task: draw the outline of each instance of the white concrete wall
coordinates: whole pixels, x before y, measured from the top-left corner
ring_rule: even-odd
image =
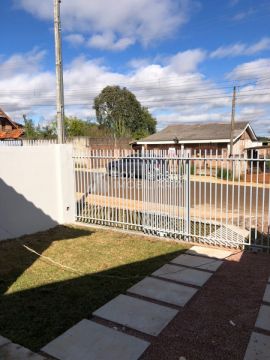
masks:
[[[0,147],[0,240],[17,237],[25,234],[29,234],[48,229],[53,227],[58,224],[73,223],[75,218],[75,203],[74,180],[72,156],[72,145],[46,145],[48,146],[14,147]]]

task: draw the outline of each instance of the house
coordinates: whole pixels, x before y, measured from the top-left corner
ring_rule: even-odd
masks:
[[[11,140],[16,140],[21,138],[24,133],[24,126],[15,122],[0,108],[0,141]]]
[[[230,151],[231,125],[230,123],[206,123],[208,124],[171,125],[160,131],[147,137],[132,143],[132,147],[135,149],[150,150],[167,150],[173,153],[177,150],[185,150],[195,155],[201,154],[204,155],[212,153],[221,156],[227,156]],[[233,153],[236,155],[243,155],[246,148],[252,147],[253,142],[257,142],[258,140],[254,131],[248,122],[237,122],[234,127],[233,136]]]

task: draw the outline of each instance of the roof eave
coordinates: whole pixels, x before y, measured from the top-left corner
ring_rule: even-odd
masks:
[[[135,144],[142,145],[161,144],[159,145],[166,144],[181,144],[206,143],[229,143],[230,141],[230,139],[217,139],[211,140],[207,139],[209,140],[184,140],[182,141],[180,140],[177,142],[173,140],[155,141],[139,141],[133,143]],[[234,141],[238,140],[235,137]]]

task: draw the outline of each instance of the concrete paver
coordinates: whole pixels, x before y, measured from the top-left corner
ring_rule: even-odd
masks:
[[[0,347],[6,344],[12,342],[10,340],[1,336],[0,337]]]
[[[264,305],[262,305],[259,312],[255,326],[256,327],[261,329],[270,331],[270,306]]]
[[[206,270],[215,272],[221,265],[223,261],[219,260],[211,259],[199,256],[194,256],[186,254],[183,254],[172,260],[171,262],[175,264],[187,266],[194,268]]]
[[[61,360],[102,360],[137,360],[150,344],[144,340],[138,339],[132,336],[124,334],[115,330],[85,319],[80,322],[44,347],[42,351]]]
[[[193,255],[199,255],[203,256],[208,257],[219,259],[224,259],[231,255],[232,253],[231,251],[218,249],[207,247],[197,246],[193,246],[185,253]]]
[[[270,285],[269,283],[266,287],[263,299],[264,302],[266,302],[270,303]]]
[[[176,265],[167,264],[162,267],[153,273],[152,275],[160,277],[166,279],[177,281],[179,282],[197,286],[203,286],[208,279],[212,276],[212,275],[213,274],[202,271],[194,269],[190,269],[185,267],[183,267]]]
[[[244,359],[245,360],[269,360],[270,356],[270,336],[268,336],[254,332],[253,332],[250,339],[246,352]]]
[[[0,347],[0,359],[7,360],[45,360],[45,357],[39,355],[34,353],[27,349],[19,345],[10,342],[5,345]]]
[[[120,295],[97,310],[92,314],[99,317],[128,327],[150,335],[157,336],[172,319],[174,318],[178,311],[173,309],[133,297],[124,295]]]
[[[156,300],[165,302],[173,305],[180,306],[184,306],[193,296],[197,291],[197,289],[178,284],[173,283],[153,278],[147,277],[132,287],[128,291],[131,293],[147,297]]]

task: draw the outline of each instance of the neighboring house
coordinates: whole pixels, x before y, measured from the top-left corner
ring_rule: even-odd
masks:
[[[212,153],[221,156],[228,156],[230,149],[231,125],[230,123],[208,123],[206,124],[180,125],[172,125],[152,135],[132,143],[132,147],[135,149],[154,150],[168,150],[172,153],[177,150],[185,150],[197,155],[201,154],[204,155]],[[236,155],[242,155],[248,147],[252,147],[253,142],[257,142],[256,134],[248,122],[237,122],[234,127],[233,136],[233,153]]]
[[[21,138],[24,133],[24,126],[15,122],[0,108],[0,141],[11,140],[16,140]]]
[[[253,158],[257,159],[258,158],[260,159],[265,158],[270,159],[270,145],[258,144],[260,145],[254,144],[254,146],[247,148],[247,153],[249,158]]]

